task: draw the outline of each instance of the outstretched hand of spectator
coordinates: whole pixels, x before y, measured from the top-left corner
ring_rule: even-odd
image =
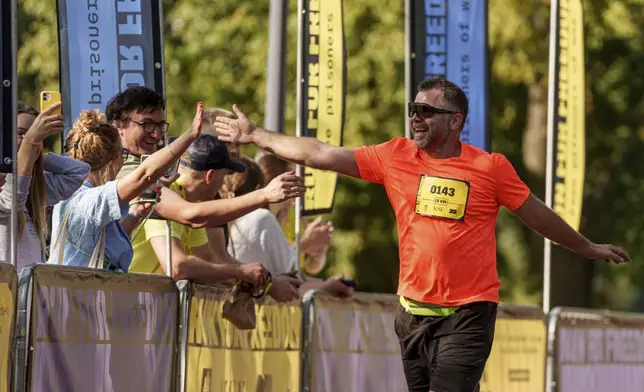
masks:
[[[216,130],[219,134],[218,138],[223,142],[229,142],[239,144],[248,144],[253,143],[252,134],[255,131],[256,127],[236,105],[233,105],[233,110],[238,119],[232,119],[227,117],[217,116],[214,125]]]
[[[319,256],[326,253],[330,245],[334,228],[331,222],[323,222],[322,217],[318,217],[314,221],[307,225],[301,240],[302,250],[307,254],[311,256]]]
[[[293,170],[280,175],[275,178],[265,187],[262,190],[266,199],[267,203],[278,203],[304,195],[306,189],[303,178],[295,175]]]

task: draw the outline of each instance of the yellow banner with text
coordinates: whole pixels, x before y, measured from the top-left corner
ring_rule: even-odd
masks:
[[[222,307],[227,297],[227,291],[222,288],[193,284],[189,307],[186,392],[230,392],[234,391],[255,392],[294,392],[299,390],[300,369],[301,310],[298,303],[290,304],[278,304],[269,299],[262,303],[255,305],[257,325],[254,330],[239,330],[222,317]]]

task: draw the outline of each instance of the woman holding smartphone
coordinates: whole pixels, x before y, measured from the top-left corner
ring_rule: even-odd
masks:
[[[50,263],[115,270],[127,271],[133,256],[133,251],[128,232],[123,227],[136,227],[145,215],[130,216],[130,202],[136,199],[144,191],[154,185],[200,134],[201,130],[203,106],[200,102],[191,128],[170,144],[152,155],[135,170],[119,180],[115,180],[126,156],[117,129],[106,121],[100,112],[87,110],[81,113],[67,137],[68,154],[73,158],[88,163],[91,168],[91,172],[81,188],[70,198],[57,205],[54,210],[53,218],[52,245]],[[154,204],[145,202],[144,209],[148,211]]]
[[[53,205],[70,196],[80,187],[90,170],[87,164],[70,158],[50,153],[42,154],[43,142],[46,137],[60,133],[63,128],[63,117],[57,113],[60,109],[60,102],[40,113],[32,106],[18,102],[17,128],[18,160],[18,193],[18,246],[16,267],[18,271],[28,265],[45,261],[46,249],[45,239],[48,232],[45,210],[45,205]],[[0,193],[0,262],[10,262],[10,226],[13,183],[9,173]]]

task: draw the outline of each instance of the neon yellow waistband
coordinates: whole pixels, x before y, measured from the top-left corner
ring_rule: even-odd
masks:
[[[409,312],[414,315],[421,316],[448,316],[455,313],[458,309],[458,307],[443,307],[443,306],[426,303],[419,302],[408,299],[403,296],[400,296],[400,302],[403,307]]]

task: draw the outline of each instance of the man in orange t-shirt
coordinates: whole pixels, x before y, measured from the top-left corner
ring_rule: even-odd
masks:
[[[604,259],[619,263],[631,261],[625,251],[612,245],[596,245],[573,229],[531,193],[504,155],[484,151],[459,141],[468,111],[468,98],[457,85],[441,78],[421,81],[415,101],[407,107],[414,139],[397,138],[381,144],[354,149],[327,145],[313,138],[296,138],[255,127],[235,105],[236,120],[218,117],[215,125],[221,134],[220,139],[240,143],[254,143],[286,160],[314,168],[332,171],[384,185],[395,212],[399,236],[400,268],[399,285],[400,307],[393,327],[400,341],[404,369],[409,391],[476,391],[492,345],[500,285],[496,268],[495,224],[500,205],[509,208],[529,227],[550,239],[590,259]]]

